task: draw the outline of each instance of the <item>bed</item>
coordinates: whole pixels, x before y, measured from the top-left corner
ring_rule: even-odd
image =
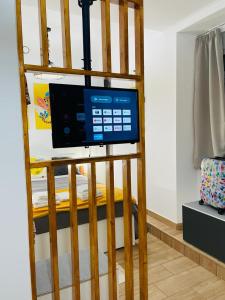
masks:
[[[33,213],[35,232],[35,251],[36,261],[47,259],[50,257],[49,229],[48,212],[48,207],[41,202],[41,205],[38,204],[36,196],[45,193],[47,202],[47,182],[46,178],[36,178],[32,180],[33,202]],[[65,175],[55,176],[57,222],[58,251],[59,255],[63,255],[66,253],[70,253],[70,222],[68,194],[68,174]],[[76,178],[77,182],[78,197],[77,201],[78,211],[79,250],[85,250],[89,249],[89,227],[88,204],[87,198],[88,180],[86,176],[77,174]],[[106,208],[106,186],[97,182],[97,209],[99,250],[103,252],[107,252],[107,231]],[[122,248],[124,244],[123,204],[123,193],[121,189],[115,187],[115,218],[116,240],[116,248]],[[132,221],[133,229],[133,234],[132,239],[134,245],[135,243],[135,231],[137,234],[137,208],[134,198],[133,201],[132,207],[133,211]],[[57,199],[61,197],[60,201]]]

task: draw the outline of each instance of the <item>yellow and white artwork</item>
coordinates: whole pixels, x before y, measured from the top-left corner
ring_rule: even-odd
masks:
[[[39,130],[47,129],[51,129],[51,123],[50,104],[49,89],[49,85],[47,84],[39,84],[35,83],[34,86],[34,101],[35,119],[36,129],[41,129]]]

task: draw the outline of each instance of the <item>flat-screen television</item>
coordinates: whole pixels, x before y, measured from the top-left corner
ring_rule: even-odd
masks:
[[[104,88],[96,87],[87,87],[75,85],[55,84],[49,84],[50,96],[51,115],[52,125],[52,139],[54,148],[74,147],[111,144],[126,143],[135,143],[139,141],[139,124],[138,91],[134,89]]]

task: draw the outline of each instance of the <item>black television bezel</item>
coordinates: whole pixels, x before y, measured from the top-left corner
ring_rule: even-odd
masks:
[[[99,146],[125,144],[132,144],[139,143],[140,141],[140,123],[139,114],[140,116],[139,107],[139,93],[138,89],[119,88],[103,87],[95,86],[87,87],[83,85],[63,84],[54,83],[50,83],[49,85],[50,103],[51,114],[52,136],[52,144],[54,149],[64,148],[83,147]],[[127,140],[114,141],[104,142],[90,142],[78,144],[73,144],[61,146],[55,144],[54,141],[54,124],[52,116],[52,111],[54,110],[53,105],[51,105],[52,100],[51,93],[51,86],[57,86],[62,88],[65,86],[74,87],[72,86],[79,87],[85,89],[95,89],[104,90],[127,91],[129,92],[133,91],[137,93],[137,127],[138,135],[137,139]]]

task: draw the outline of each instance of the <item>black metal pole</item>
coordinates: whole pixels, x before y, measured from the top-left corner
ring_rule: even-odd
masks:
[[[84,58],[83,56],[84,66],[84,70],[91,70],[91,49],[90,30],[90,5],[92,5],[94,1],[86,0],[79,1],[79,5],[82,9],[82,13],[83,31],[83,52]],[[90,87],[91,85],[91,76],[87,76],[86,74],[85,79],[85,86]]]
[[[104,81],[104,87],[109,88],[111,87],[111,80],[107,78],[105,78]]]

